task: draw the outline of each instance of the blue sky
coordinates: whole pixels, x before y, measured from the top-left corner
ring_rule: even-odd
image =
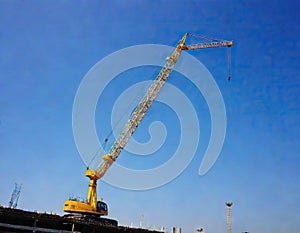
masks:
[[[162,44],[174,46],[185,32],[232,40],[236,43],[232,50],[232,81],[227,83],[227,63],[226,50],[220,49],[189,52],[203,63],[215,77],[223,96],[227,113],[227,134],[221,155],[211,170],[205,176],[198,176],[198,170],[210,136],[209,114],[201,93],[175,72],[169,82],[181,89],[193,102],[201,124],[201,138],[196,155],[186,170],[172,182],[159,188],[146,191],[132,191],[124,190],[99,182],[98,192],[109,205],[111,218],[117,219],[121,225],[139,224],[140,216],[144,215],[144,226],[181,226],[184,232],[195,232],[196,227],[203,227],[208,232],[226,231],[226,201],[232,201],[232,232],[298,232],[300,228],[299,221],[300,196],[299,153],[300,108],[299,97],[300,88],[299,69],[299,3],[295,1],[273,1],[269,4],[261,1],[20,1],[0,1],[0,152],[1,156],[0,171],[0,204],[7,206],[15,182],[23,184],[19,204],[22,209],[53,212],[61,214],[64,200],[71,194],[82,196],[86,195],[88,180],[84,176],[85,166],[79,155],[72,135],[72,106],[78,86],[89,69],[102,58],[120,49],[139,44]],[[177,140],[178,121],[164,105],[155,104],[136,133],[135,139],[143,141],[147,135],[149,124],[154,120],[164,121],[167,130],[171,123],[170,143],[157,152],[166,156],[174,150],[172,146]],[[107,91],[112,93],[140,81],[147,80],[154,73],[148,67],[131,71],[132,79],[121,76],[113,82]],[[103,123],[109,124],[111,98],[97,104],[96,124],[99,131]],[[126,153],[120,155],[120,164],[143,168],[144,161]],[[156,154],[146,160],[155,166],[161,158]],[[97,133],[101,139],[109,132]]]

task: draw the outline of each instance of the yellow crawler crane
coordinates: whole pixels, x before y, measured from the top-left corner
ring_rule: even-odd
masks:
[[[233,41],[218,40],[205,37],[199,37],[207,41],[196,44],[186,45],[185,43],[188,36],[196,36],[191,34],[186,33],[180,41],[171,56],[167,57],[165,64],[139,103],[134,109],[125,125],[123,127],[117,138],[110,148],[109,153],[102,156],[102,160],[95,170],[87,169],[85,174],[90,180],[88,191],[87,200],[86,202],[71,199],[64,202],[64,211],[71,213],[80,213],[86,215],[107,215],[108,213],[107,205],[102,201],[97,201],[97,194],[96,190],[97,184],[97,180],[102,178],[111,165],[118,157],[127,144],[129,140],[134,133],[148,111],[172,72],[178,61],[180,55],[183,50],[192,50],[209,48],[230,47],[233,45]],[[229,75],[228,79],[230,79]]]

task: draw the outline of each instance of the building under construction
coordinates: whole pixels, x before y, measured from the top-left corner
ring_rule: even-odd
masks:
[[[118,226],[118,222],[115,220],[114,224],[111,224],[111,218],[107,224],[104,217],[102,222],[88,220],[88,221],[82,219],[68,218],[68,216],[62,216],[54,214],[42,213],[25,211],[17,209],[8,208],[0,207],[0,233],[17,232],[60,232],[69,233],[73,232],[90,233],[120,233],[124,232],[129,233],[159,233],[159,231],[150,230],[137,228],[126,227],[122,226]]]

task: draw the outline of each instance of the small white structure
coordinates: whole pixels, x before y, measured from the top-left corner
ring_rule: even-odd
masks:
[[[172,233],[181,233],[181,228],[179,227],[173,227],[172,229]]]

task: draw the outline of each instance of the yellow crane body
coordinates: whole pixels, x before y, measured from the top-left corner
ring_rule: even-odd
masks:
[[[188,36],[195,36],[190,34],[186,33],[179,42],[172,55],[167,57],[165,64],[155,79],[131,114],[128,120],[123,127],[115,141],[110,148],[108,154],[102,155],[102,160],[95,170],[90,169],[88,168],[85,175],[90,179],[88,190],[87,201],[85,202],[72,199],[65,201],[64,206],[64,212],[98,215],[108,215],[107,205],[101,201],[97,201],[97,194],[96,190],[97,186],[97,180],[102,178],[111,165],[118,157],[127,144],[131,137],[134,133],[148,111],[164,85],[167,81],[170,75],[178,61],[180,55],[183,50],[192,50],[208,48],[229,47],[233,45],[232,41],[217,40],[197,44],[187,45],[185,43]]]
[[[90,180],[88,190],[87,201],[81,201],[73,199],[74,200],[70,199],[64,202],[64,212],[75,213],[88,214],[105,216],[108,215],[108,211],[107,206],[104,202],[100,201],[97,202],[97,194],[96,190],[97,186],[97,182],[98,178],[95,174],[95,170],[87,169],[85,175],[90,178]]]

